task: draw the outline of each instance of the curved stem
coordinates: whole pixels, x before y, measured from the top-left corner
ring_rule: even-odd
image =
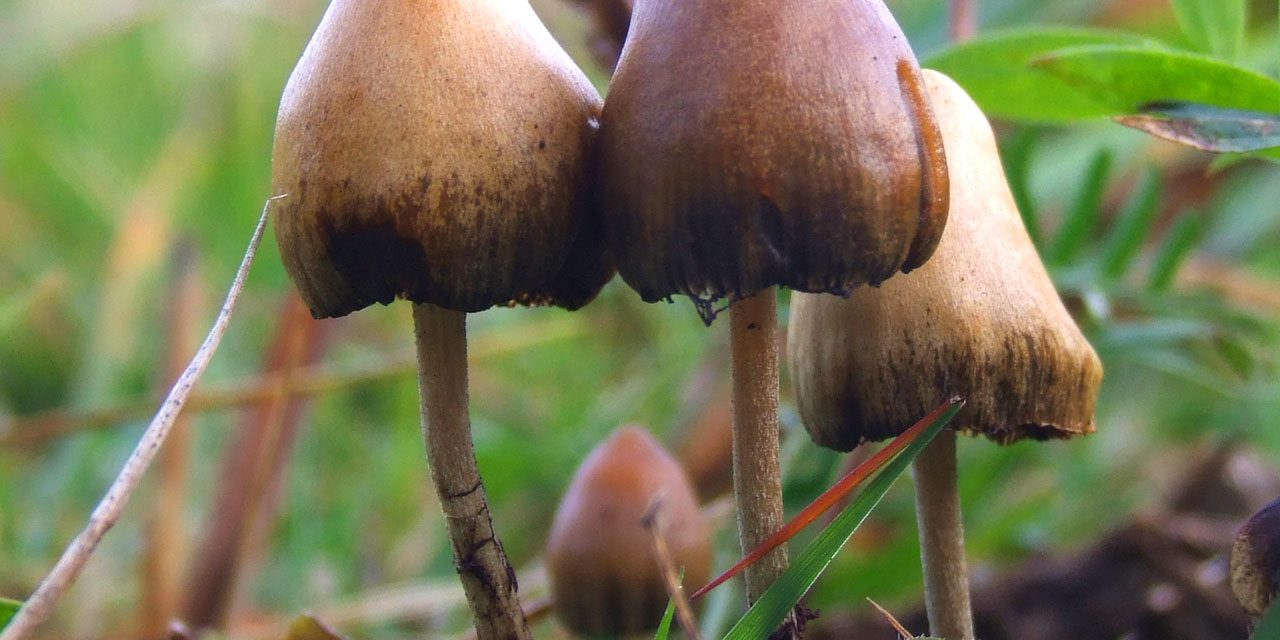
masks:
[[[776,312],[776,288],[769,288],[730,306],[733,412],[733,475],[740,543],[745,555],[785,525],[784,518],[779,461],[778,395],[779,390]],[[746,589],[748,600],[753,603],[788,567],[786,547],[780,546],[746,569]]]
[[[57,602],[76,579],[108,531],[114,526],[173,427],[195,385],[208,367],[228,326],[264,232],[273,198],[267,202],[234,279],[212,328],[186,368],[174,384],[115,480],[93,511],[86,526],[65,550],[53,568],[0,634],[0,640],[22,640],[31,636],[38,625],[46,619]]]
[[[913,468],[916,487],[916,506],[926,590],[926,603],[931,635],[952,640],[974,640],[974,635],[964,541],[962,515],[958,489],[956,457],[956,433],[949,429],[941,432],[916,460]]]
[[[465,314],[428,304],[415,304],[413,310],[420,375],[419,380],[424,435],[432,479],[445,515],[456,567],[474,618],[477,636],[481,640],[530,639],[531,635],[518,600],[516,577],[493,527],[488,502],[476,461],[469,420]]]

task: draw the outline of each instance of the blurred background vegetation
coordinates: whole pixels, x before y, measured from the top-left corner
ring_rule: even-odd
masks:
[[[132,447],[159,395],[213,317],[269,190],[271,139],[279,92],[325,7],[323,1],[0,0],[0,596],[28,595],[78,529]],[[266,241],[224,345],[197,393],[185,429],[44,632],[47,637],[136,638],[152,604],[203,589],[222,589],[228,637],[280,637],[281,626],[306,609],[359,638],[460,634],[467,622],[422,452],[408,305],[378,307],[339,321],[315,323],[298,307],[271,240]],[[1280,302],[1280,166],[1255,160],[1215,169],[1214,157],[1101,121],[1066,127],[1000,125],[1004,159],[1056,281],[1107,367],[1096,435],[1067,442],[997,445],[965,439],[959,454],[970,551],[978,583],[1036,557],[1076,551],[1157,504],[1207,448],[1239,442],[1263,468],[1280,469],[1280,378],[1276,372]],[[647,425],[686,461],[709,502],[725,491],[728,472],[726,322],[705,329],[688,301],[646,306],[617,279],[581,312],[499,309],[471,316],[473,425],[495,519],[530,602],[547,593],[538,560],[559,495],[586,452],[620,424]],[[863,612],[867,595],[896,611],[915,607],[922,591],[909,481],[903,481],[813,590],[808,603],[830,618]],[[1043,23],[1109,26],[1177,41],[1182,37],[1165,0],[986,0],[980,28]],[[807,441],[783,380],[787,508],[798,509],[835,479],[846,462]],[[590,53],[590,17],[563,0],[533,0],[550,29],[604,91],[608,73]],[[923,62],[946,45],[945,3],[936,0],[888,0]],[[1256,2],[1243,64],[1274,76],[1280,55],[1274,2]],[[708,630],[740,612],[740,595],[715,597],[702,617]],[[719,567],[737,555],[730,519],[721,518]],[[555,622],[546,619],[534,633],[556,638]],[[239,565],[234,587],[217,569]],[[199,569],[210,558],[239,560]]]

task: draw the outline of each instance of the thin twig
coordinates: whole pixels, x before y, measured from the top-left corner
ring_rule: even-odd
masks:
[[[191,393],[186,404],[187,414],[233,408],[272,399],[280,393],[295,396],[306,396],[417,375],[417,360],[413,357],[394,356],[382,360],[385,364],[353,371],[334,371],[331,367],[318,366],[301,369],[286,381],[281,374],[250,377]],[[0,421],[0,446],[30,446],[85,429],[104,428],[125,422],[148,413],[160,398],[148,398],[111,407],[81,411],[56,410]],[[575,337],[586,333],[585,325],[556,320],[493,333],[476,339],[471,354],[472,360],[481,360],[533,345]]]
[[[900,635],[903,640],[912,640],[916,636],[908,630],[888,611],[876,602],[870,598],[866,598],[867,602],[871,604],[887,621],[890,626]]]
[[[155,490],[144,531],[145,541],[141,565],[142,585],[138,612],[140,637],[149,640],[167,639],[170,619],[177,613],[182,566],[187,546],[187,532],[182,514],[186,501],[192,442],[190,413],[184,413],[175,421],[170,433],[168,445],[157,454]],[[198,349],[200,338],[198,330],[205,295],[193,245],[183,242],[172,257],[170,292],[167,297],[166,344],[158,387],[167,388],[175,382],[187,365],[188,354]]]
[[[243,582],[242,570],[252,566],[246,559],[256,524],[270,517],[267,505],[285,471],[303,413],[304,402],[290,398],[281,391],[300,364],[318,359],[324,344],[324,335],[331,324],[313,320],[304,302],[291,292],[282,305],[280,320],[265,359],[264,370],[278,373],[281,377],[277,395],[246,412],[231,443],[224,454],[205,528],[205,535],[193,558],[193,567],[184,590],[183,621],[194,629],[222,628],[224,620],[233,603],[236,584]]]
[[[38,625],[46,619],[59,599],[70,586],[88,561],[105,534],[114,526],[172,427],[194,385],[204,372],[216,351],[229,323],[232,312],[243,289],[246,277],[265,229],[273,197],[264,206],[262,214],[227,296],[210,332],[186,369],[173,387],[118,476],[91,515],[88,524],[65,551],[55,566],[0,636],[0,640],[22,640],[30,636]]]
[[[659,565],[667,591],[675,607],[677,619],[687,638],[691,640],[700,640],[696,620],[689,601],[680,582],[680,577],[660,527],[661,497],[653,501],[642,521],[642,525],[650,533],[656,561]]]

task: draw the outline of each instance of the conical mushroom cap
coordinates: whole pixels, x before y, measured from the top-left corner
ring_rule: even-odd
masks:
[[[661,499],[658,521],[675,565],[683,567],[685,584],[702,584],[708,579],[711,565],[710,530],[682,467],[644,429],[635,426],[621,428],[591,453],[578,470],[557,511],[547,547],[547,563],[557,614],[566,627],[585,637],[618,636],[655,629],[669,600],[649,533],[641,523],[655,500]]]
[[[610,250],[625,281],[650,303],[680,292],[698,299],[741,298],[779,283],[803,291],[845,293],[861,283],[878,283],[899,270],[917,267],[931,254],[946,221],[946,167],[914,56],[902,32],[880,0],[810,0],[802,3],[767,0],[637,0],[626,44],[611,84],[601,122],[597,197]]]
[[[600,106],[600,97],[523,0],[333,0],[287,84],[278,115],[274,154],[274,192],[283,196],[274,207],[277,236],[286,268],[316,317],[341,316],[376,302],[387,304],[397,297],[463,311],[477,311],[501,303],[552,304],[575,308],[590,300],[613,272],[594,231],[583,231],[589,218],[588,163]]]
[[[1236,598],[1247,613],[1253,616],[1262,616],[1274,600],[1280,587],[1280,499],[1277,499],[1252,516],[1239,531],[1233,546],[1230,563],[1230,582]]]
[[[993,133],[981,111],[958,85],[945,76],[925,70],[926,85],[940,123],[950,169],[951,205],[948,224],[934,256],[919,270],[891,279],[878,289],[862,288],[845,299],[830,296],[798,294],[792,297],[788,352],[800,411],[811,436],[820,445],[845,451],[864,441],[893,437],[953,395],[965,398],[968,403],[952,424],[955,428],[1006,443],[1023,438],[1064,438],[1093,431],[1096,398],[1102,375],[1101,363],[1060,300],[1025,228],[1005,179]]]

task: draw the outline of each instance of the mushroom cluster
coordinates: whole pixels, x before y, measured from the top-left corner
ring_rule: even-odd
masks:
[[[731,2],[636,0],[627,39],[613,76],[601,120],[596,195],[608,247],[623,280],[649,302],[687,294],[709,325],[721,300],[729,302],[734,420],[734,478],[740,541],[745,554],[784,524],[779,467],[777,317],[775,286],[842,295],[865,283],[878,284],[897,272],[920,267],[933,251],[945,225],[948,191],[946,166],[936,124],[920,82],[918,65],[906,39],[881,0],[822,0],[801,3],[749,0]],[[786,548],[779,548],[747,570],[747,599],[754,601],[787,567]]]
[[[1089,433],[1101,365],[1056,295],[1012,202],[987,120],[959,87],[941,75],[923,71],[883,0],[817,0],[801,3],[634,0],[623,46],[605,104],[523,0],[458,1],[333,0],[283,92],[274,153],[275,224],[284,265],[316,317],[341,316],[377,302],[412,301],[428,459],[479,638],[528,638],[514,576],[492,524],[472,445],[468,415],[465,314],[504,304],[583,307],[617,271],[647,303],[687,294],[708,326],[727,305],[732,356],[734,484],[741,546],[752,549],[783,526],[778,450],[777,285],[796,289],[788,342],[801,414],[815,442],[840,450],[892,436],[953,394],[969,400],[957,427],[1002,442]],[[557,516],[548,553],[558,608],[567,625],[584,634],[630,633],[645,628],[665,603],[656,567],[642,551],[638,518],[658,494],[679,522],[668,532],[691,581],[709,572],[705,524],[679,467],[642,431],[624,428],[584,463]],[[940,438],[916,466],[931,627],[938,636],[972,638],[955,479],[954,436]],[[787,567],[782,546],[747,570],[747,596],[754,601]]]

